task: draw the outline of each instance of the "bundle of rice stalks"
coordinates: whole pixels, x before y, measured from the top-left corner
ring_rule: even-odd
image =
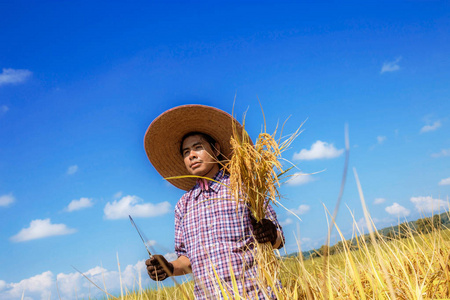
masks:
[[[294,133],[282,140],[281,133],[277,142],[276,137],[277,128],[273,134],[266,133],[266,127],[264,124],[264,131],[259,134],[258,138],[254,145],[245,130],[245,122],[243,122],[243,127],[242,135],[238,134],[236,128],[234,128],[231,143],[233,151],[232,156],[225,167],[230,175],[230,188],[233,195],[237,202],[241,201],[247,204],[254,218],[258,221],[265,218],[267,207],[270,203],[277,205],[280,198],[279,189],[281,183],[280,178],[293,167],[284,170],[281,161],[281,154],[293,141],[298,136],[300,128]],[[259,279],[264,285],[273,287],[276,285],[278,269],[277,264],[277,260],[273,252],[273,248],[270,242],[263,244],[258,244],[256,255],[256,261],[258,264]]]

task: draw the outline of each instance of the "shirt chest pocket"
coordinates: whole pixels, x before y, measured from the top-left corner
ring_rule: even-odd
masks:
[[[201,206],[197,205],[191,208],[191,209],[187,211],[183,218],[183,232],[185,240],[188,245],[192,245],[193,243],[200,242],[204,241],[205,232],[207,221],[205,209]]]
[[[243,241],[246,237],[246,232],[248,232],[247,219],[247,211],[244,207],[240,207],[236,210],[235,204],[233,205],[221,206],[216,208],[213,213],[213,217],[214,221],[212,225],[212,233],[214,236],[214,240],[218,241],[235,242]]]

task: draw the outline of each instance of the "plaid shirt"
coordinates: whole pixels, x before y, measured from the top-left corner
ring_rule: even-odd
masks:
[[[208,181],[210,188],[202,189],[198,183],[180,199],[175,208],[175,250],[178,256],[184,255],[189,258],[195,282],[194,293],[196,299],[218,299],[222,298],[214,270],[225,288],[232,294],[232,278],[230,268],[231,266],[241,295],[249,299],[257,299],[257,286],[253,279],[256,278],[256,265],[254,261],[255,242],[253,237],[248,207],[242,203],[237,206],[229,191],[229,176],[222,171],[218,171],[213,181]],[[282,233],[273,208],[269,204],[266,217],[274,222]]]

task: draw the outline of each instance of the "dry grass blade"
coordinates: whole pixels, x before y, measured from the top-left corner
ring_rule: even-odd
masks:
[[[348,125],[346,125],[345,128],[345,156],[344,169],[342,177],[340,190],[336,204],[331,221],[329,225],[328,231],[327,234],[326,247],[329,247],[330,239],[332,230],[335,225],[337,215],[340,205],[341,200],[343,195],[347,175],[349,160],[350,151]],[[326,263],[328,263],[328,259],[325,259],[324,272],[328,269],[327,268]],[[324,289],[328,288],[327,287],[324,282]],[[326,251],[325,256],[329,255]],[[327,295],[326,292],[325,295]]]
[[[110,294],[106,291],[104,290],[96,284],[89,278],[83,273],[73,266],[71,267],[73,268],[84,277],[91,283],[100,290],[111,297],[115,299],[119,299],[118,298]]]
[[[60,298],[61,300],[60,291],[59,293],[59,288],[57,279],[56,278],[55,283],[56,287],[59,300]]]
[[[117,259],[118,268],[119,272],[120,287],[121,293],[121,299],[123,299],[123,287],[122,280],[121,271],[120,264],[119,260],[118,253],[116,253]]]
[[[367,226],[369,229],[370,236],[375,249],[376,253],[379,258],[382,258],[381,253],[380,255],[378,245],[377,243],[372,228],[373,228],[371,222],[368,220],[370,220],[362,190],[358,176],[355,167],[353,170],[357,184],[360,197],[362,203]],[[395,300],[396,298],[392,283],[389,276],[388,275],[387,269],[385,263],[383,259],[380,259],[380,264],[383,272],[386,279],[390,294],[391,298]]]

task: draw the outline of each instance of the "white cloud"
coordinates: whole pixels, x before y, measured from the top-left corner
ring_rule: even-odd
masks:
[[[32,75],[32,72],[28,70],[22,69],[17,69],[17,70],[9,68],[3,68],[1,73],[0,74],[0,86],[8,84],[14,84],[21,83],[25,81]]]
[[[15,202],[15,199],[13,195],[11,194],[8,194],[0,196],[0,207],[6,207]]]
[[[285,219],[286,220],[280,222],[280,225],[283,227],[289,225],[293,223],[293,220],[290,218],[289,218]]]
[[[82,275],[75,271],[71,273],[60,273],[55,276],[51,271],[47,271],[40,274],[23,280],[17,283],[7,283],[0,280],[0,299],[9,300],[21,299],[23,291],[25,295],[24,299],[52,299],[55,294],[57,299],[65,300],[84,299],[99,299],[106,296],[104,293],[95,287]],[[145,265],[145,260],[140,260],[134,265],[127,265],[122,271],[120,275],[118,271],[110,270],[98,266],[82,272],[92,281],[102,288],[106,285],[106,289],[109,293],[114,294],[120,293],[121,280],[124,290],[132,290],[138,286],[140,279],[142,286],[148,287],[152,284],[146,272]],[[165,257],[173,258],[174,253],[167,253]],[[57,283],[59,291],[56,290]]]
[[[118,200],[113,201],[112,203],[108,202],[104,208],[104,215],[106,219],[119,219],[126,218],[130,215],[133,217],[152,217],[156,216],[163,215],[169,212],[171,207],[170,203],[166,201],[157,204],[147,203],[143,203],[142,199],[136,196],[132,196],[128,195],[117,201]]]
[[[323,238],[317,239],[312,239],[308,237],[301,237],[300,239],[300,243],[302,250],[318,248],[325,243],[325,240]],[[296,242],[294,248],[292,248],[292,251],[296,251],[295,252],[299,250],[297,243]],[[333,236],[333,240],[337,239],[335,238],[337,237]]]
[[[357,226],[360,231],[363,232],[368,229],[367,224],[367,222],[365,218],[360,218],[356,223]],[[371,218],[371,221],[376,225],[382,222],[383,221],[376,218]],[[371,223],[372,229],[374,229],[372,225]]]
[[[302,185],[311,182],[315,180],[310,174],[298,173],[296,173],[292,175],[286,183],[289,185],[295,186],[298,185]]]
[[[431,154],[431,157],[436,158],[441,157],[450,156],[450,149],[442,149],[440,152]]]
[[[29,227],[23,229],[16,235],[11,237],[10,240],[14,242],[22,242],[35,239],[39,239],[52,236],[72,234],[77,230],[69,228],[64,224],[51,224],[50,219],[46,219],[42,220],[38,219],[31,222]]]
[[[149,240],[145,242],[146,245],[151,248],[152,247],[156,245],[158,243],[154,240]]]
[[[166,253],[164,256],[169,262],[177,259],[178,257],[178,255],[174,252],[170,253]]]
[[[418,211],[422,213],[429,213],[433,212],[436,213],[438,212],[447,210],[449,207],[448,203],[440,199],[434,199],[430,196],[426,197],[420,196],[418,197],[411,197],[410,200],[415,206]]]
[[[3,106],[0,106],[0,116],[4,115],[5,113],[9,111],[9,107],[5,105],[1,105]]]
[[[396,59],[396,60],[388,62],[383,63],[383,65],[381,69],[380,74],[382,74],[386,72],[392,72],[397,71],[401,68],[400,67],[398,63],[399,63],[401,59],[401,57],[400,57]]]
[[[401,216],[407,216],[410,214],[410,210],[402,206],[397,203],[395,203],[391,206],[389,206],[385,208],[385,211],[392,215]]]
[[[359,230],[362,230],[367,229],[367,222],[365,218],[360,218],[356,223],[357,226]]]
[[[59,291],[63,298],[68,299],[88,299],[104,297],[104,293],[95,287],[81,274],[77,272],[71,273],[59,273],[56,277],[58,284]],[[93,282],[103,289],[105,285],[108,292],[111,293],[114,289],[116,292],[118,287],[120,287],[119,271],[110,271],[99,266],[94,267],[82,273],[89,278]],[[129,283],[130,279],[128,274],[130,265],[129,265],[123,270],[122,268],[122,279],[125,285],[125,282]]]
[[[439,185],[450,185],[450,177],[448,178],[442,179],[439,183]]]
[[[44,299],[50,299],[51,291],[52,286],[54,286],[54,277],[51,271],[47,271],[37,275],[23,280],[17,283],[6,283],[4,289],[0,291],[0,299],[21,299],[23,292],[26,297],[25,299],[32,296],[35,300],[35,296],[39,296],[39,298]]]
[[[423,133],[437,130],[442,125],[439,119],[432,124],[430,125],[431,124],[426,125],[421,128],[420,133]]]
[[[78,170],[78,166],[76,165],[72,165],[71,167],[70,165],[67,171],[67,174],[70,175],[71,175],[77,172]]]
[[[6,282],[2,280],[0,280],[0,291],[1,291],[6,288]]]
[[[386,139],[387,139],[386,136],[377,136],[377,140],[378,144],[383,144]]]
[[[93,206],[93,202],[92,199],[83,197],[78,200],[72,200],[69,204],[67,208],[64,210],[70,212]]]
[[[324,159],[328,159],[337,157],[341,155],[344,151],[344,149],[336,149],[333,144],[329,144],[325,142],[318,140],[312,145],[310,150],[304,149],[297,153],[294,153],[293,160],[307,160]]]
[[[380,204],[384,203],[386,199],[382,198],[377,198],[374,200],[374,204]]]
[[[297,208],[291,209],[291,211],[298,215],[301,215],[306,213],[310,210],[310,206],[309,205],[305,205],[303,204],[301,205]]]

